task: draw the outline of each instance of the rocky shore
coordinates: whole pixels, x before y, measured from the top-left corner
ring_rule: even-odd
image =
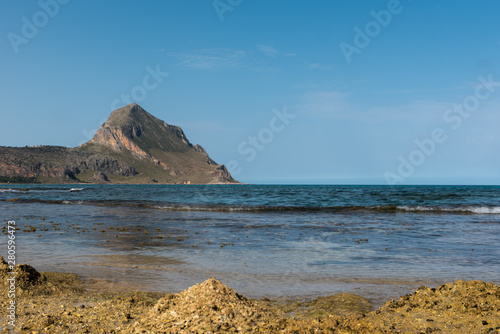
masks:
[[[82,281],[77,275],[46,272],[40,273],[29,265],[17,265],[15,269],[16,274],[16,327],[9,326],[6,312],[2,312],[0,319],[3,332],[8,333],[260,333],[500,333],[500,286],[480,281],[457,281],[434,288],[422,287],[415,292],[387,302],[375,311],[370,301],[362,297],[346,293],[323,297],[308,301],[248,299],[213,277],[178,294],[167,294],[143,292],[109,292],[100,282]],[[0,307],[6,311],[12,297],[8,298],[10,271],[4,259],[0,257],[0,272],[2,288]]]

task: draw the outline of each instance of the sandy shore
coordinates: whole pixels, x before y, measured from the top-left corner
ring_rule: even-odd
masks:
[[[257,300],[246,298],[213,277],[178,294],[131,291],[118,291],[103,280],[83,280],[76,275],[48,272],[40,273],[28,265],[16,265],[16,315],[15,326],[9,325],[8,308],[12,299],[8,297],[9,286],[6,279],[11,277],[6,262],[1,258],[0,269],[4,293],[1,294],[0,303],[3,310],[1,320],[3,332],[10,333],[236,333],[476,333],[500,333],[500,286],[480,281],[459,281],[432,288],[422,287],[413,293],[387,302],[376,310],[370,300],[353,294],[344,293],[303,301],[282,298],[274,300],[264,299]]]

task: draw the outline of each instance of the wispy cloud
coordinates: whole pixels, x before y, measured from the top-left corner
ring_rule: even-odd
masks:
[[[246,55],[246,51],[226,49],[205,49],[201,50],[197,50],[189,53],[170,53],[169,56],[174,57],[177,61],[179,66],[192,69],[207,70],[213,70],[224,69],[237,68],[242,66],[242,58]]]
[[[268,56],[269,56],[275,59],[279,57],[280,56],[290,57],[294,57],[295,55],[294,53],[290,53],[282,52],[273,47],[266,45],[265,45],[259,44],[261,45],[257,45],[257,49],[261,52]]]
[[[273,58],[277,58],[280,53],[279,51],[274,48],[270,46],[264,45],[257,45],[258,50],[263,53]]]

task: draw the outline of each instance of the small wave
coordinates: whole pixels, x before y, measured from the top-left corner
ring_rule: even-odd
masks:
[[[397,210],[411,212],[434,212],[439,210],[439,208],[435,207],[426,206],[422,206],[418,205],[420,206],[396,206]],[[440,209],[443,210],[443,208]]]
[[[16,188],[18,189],[10,188],[1,188],[0,191],[0,193],[25,193],[30,191],[30,189],[26,189]]]
[[[189,205],[154,205],[153,208],[168,211],[203,211],[226,212],[253,211],[277,211],[277,209],[269,207],[247,206],[249,207],[240,206],[218,205],[207,205],[203,206]]]
[[[447,207],[420,206],[398,206],[397,209],[408,212],[423,212],[446,213],[462,213],[467,214],[465,213],[478,214],[500,214],[500,207],[496,206],[476,206],[471,205],[467,206]]]
[[[269,206],[247,205],[215,204],[159,203],[160,202],[137,201],[101,200],[51,200],[29,199],[20,199],[15,203],[38,203],[53,204],[76,205],[86,205],[115,207],[119,206],[141,208],[168,211],[201,212],[233,212],[276,213],[281,212],[288,213],[313,212],[337,214],[362,213],[378,213],[387,214],[404,213],[427,214],[500,214],[500,206],[468,205],[448,207],[444,206],[427,206],[423,205],[407,206],[386,205],[370,206],[331,206],[327,207],[315,206]]]
[[[472,212],[482,214],[500,214],[500,207],[471,207],[469,210]]]
[[[53,193],[66,192],[79,192],[85,190],[85,188],[73,188],[69,189],[65,188],[0,188],[0,193],[48,193],[55,192]]]
[[[168,205],[154,205],[151,207],[158,209],[168,211],[201,211],[224,212],[308,212],[325,211],[329,212],[352,211],[360,207],[330,207],[286,206],[268,206],[246,205],[240,205],[236,206],[227,204],[212,204],[204,205],[188,204],[184,205],[170,204]]]

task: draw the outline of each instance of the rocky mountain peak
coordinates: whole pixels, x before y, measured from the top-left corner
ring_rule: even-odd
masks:
[[[113,111],[105,123],[106,126],[111,127],[117,127],[129,124],[133,122],[139,122],[145,117],[154,117],[137,104],[133,103],[117,109]]]
[[[203,147],[191,144],[180,127],[168,124],[152,115],[136,103],[133,103],[113,111],[107,120],[96,133],[92,140],[89,143],[108,147],[117,152],[129,152],[142,159],[148,160],[167,169],[171,169],[172,161],[177,160],[181,161],[186,158],[180,159],[177,158],[179,154],[189,155],[196,160],[202,160],[207,164],[216,168],[212,171],[212,176],[219,179],[232,179],[229,173],[225,167],[219,165],[211,159]],[[177,172],[172,172],[177,175]]]
[[[133,103],[114,110],[90,141],[74,149],[51,147],[27,148],[0,148],[0,176],[11,177],[40,177],[87,182],[155,183],[236,183],[225,167],[214,162],[201,146],[191,144],[180,127],[168,124],[152,115],[137,104]]]

